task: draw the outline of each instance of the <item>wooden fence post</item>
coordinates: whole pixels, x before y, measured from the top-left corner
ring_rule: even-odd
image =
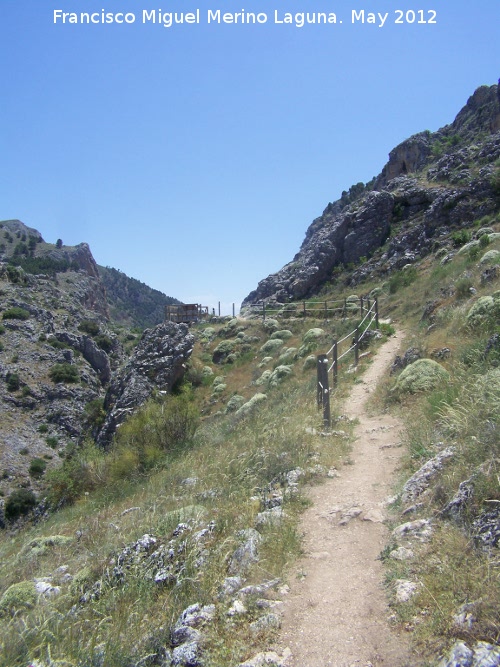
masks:
[[[263,314],[263,320],[267,319],[266,318],[266,316],[265,303],[262,304]]]
[[[232,317],[235,318],[235,305],[233,302],[232,307]]]
[[[363,297],[360,297],[360,315],[362,319],[363,317]]]
[[[328,359],[326,355],[322,354],[317,356],[317,367],[318,381],[317,392],[318,406],[323,406],[323,418],[324,426],[328,428],[330,427],[330,397],[328,375]]]
[[[334,385],[337,386],[338,378],[338,346],[337,341],[334,342],[333,351],[333,377]]]
[[[379,318],[378,303],[378,299],[379,298],[375,297],[375,306],[376,328],[379,329]]]
[[[357,327],[355,331],[355,337],[354,341],[355,347],[354,353],[355,351],[355,366],[357,366],[359,361],[359,327]]]
[[[343,314],[343,318],[344,320],[346,319],[347,309],[347,298],[344,298]]]
[[[219,300],[218,305],[218,315],[220,318],[221,314],[221,305]]]

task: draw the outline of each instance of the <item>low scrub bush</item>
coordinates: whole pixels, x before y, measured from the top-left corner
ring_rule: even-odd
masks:
[[[29,473],[32,477],[37,478],[42,477],[45,471],[47,465],[46,461],[40,458],[36,457],[31,460],[29,467]]]
[[[11,307],[3,312],[2,317],[4,320],[8,319],[12,319],[25,320],[29,319],[30,315],[29,311],[23,308],[19,307]]]
[[[80,322],[78,326],[79,330],[92,336],[94,336],[98,334],[100,330],[99,324],[93,320],[85,319]]]
[[[388,283],[389,294],[395,294],[400,288],[406,287],[410,285],[417,279],[418,275],[417,269],[412,266],[397,272],[390,277]]]
[[[79,380],[79,376],[78,369],[74,366],[68,363],[63,363],[59,364],[55,364],[49,371],[49,375],[53,382],[57,383],[61,382],[66,383],[77,383]]]
[[[194,404],[185,396],[169,396],[160,401],[151,400],[121,426],[117,433],[112,454],[111,471],[111,476],[116,478],[133,476],[136,472],[143,472],[158,465],[168,452],[171,452],[191,441],[198,425],[198,412]]]
[[[21,516],[28,514],[36,505],[37,501],[36,497],[32,491],[27,489],[20,489],[13,491],[7,499],[5,505],[5,517],[11,521],[15,520]]]

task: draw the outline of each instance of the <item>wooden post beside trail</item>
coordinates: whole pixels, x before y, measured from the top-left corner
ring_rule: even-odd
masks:
[[[360,297],[360,315],[362,319],[363,317],[363,297]]]
[[[221,314],[221,305],[219,300],[218,305],[218,315],[220,318]]]
[[[266,316],[265,303],[262,304],[263,314],[263,320],[267,319],[266,318]]]
[[[328,359],[326,355],[322,354],[317,356],[317,374],[318,378],[317,389],[317,393],[318,407],[323,407],[323,421],[326,428],[330,428],[330,397],[328,375]]]
[[[359,327],[357,327],[355,331],[354,347],[355,347],[354,351],[355,355],[355,366],[357,367],[359,360]]]
[[[375,298],[375,314],[376,328],[379,329],[379,317],[378,304],[378,300],[376,296]]]
[[[336,387],[338,380],[338,345],[336,340],[333,347],[333,378],[334,384]]]

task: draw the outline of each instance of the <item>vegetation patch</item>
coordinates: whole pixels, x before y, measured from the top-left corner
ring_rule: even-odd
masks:
[[[49,375],[51,379],[55,383],[75,383],[79,382],[79,375],[77,367],[71,364],[64,362],[66,363],[62,363],[56,364],[49,370]]]
[[[431,390],[449,378],[449,372],[437,362],[431,359],[419,359],[409,365],[402,371],[397,380],[394,389],[395,392],[400,394],[409,393],[426,392]]]

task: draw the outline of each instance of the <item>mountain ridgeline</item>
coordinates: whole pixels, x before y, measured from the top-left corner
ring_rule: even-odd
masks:
[[[241,304],[243,308],[259,302],[282,303],[308,298],[318,293],[322,287],[335,282],[336,276],[344,267],[349,269],[349,284],[355,285],[369,278],[382,277],[425,256],[432,251],[441,237],[470,224],[473,220],[497,211],[500,185],[500,85],[478,87],[452,123],[435,132],[424,131],[409,138],[391,151],[388,162],[378,176],[369,183],[355,185],[338,200],[328,204],[322,215],[312,222],[299,251],[292,260],[279,271],[262,280]]]

